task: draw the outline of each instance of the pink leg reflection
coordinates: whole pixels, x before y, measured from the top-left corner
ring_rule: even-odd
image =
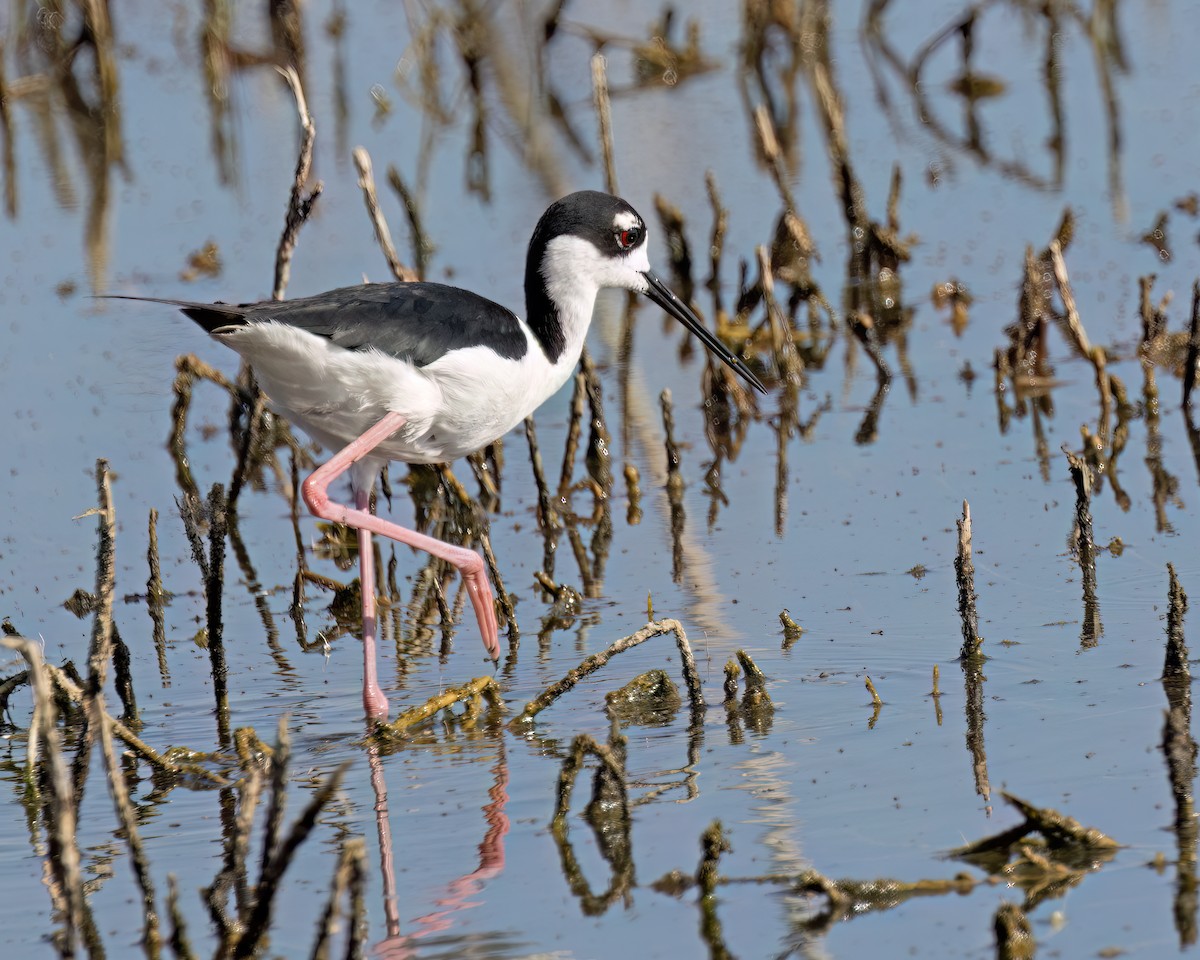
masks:
[[[505,865],[504,838],[511,827],[505,808],[508,800],[507,787],[509,778],[503,737],[496,740],[499,751],[493,772],[494,782],[488,793],[490,801],[483,811],[488,828],[479,846],[479,866],[473,871],[449,883],[443,896],[434,900],[440,909],[414,920],[415,931],[406,937],[400,934],[399,909],[394,870],[394,857],[388,813],[386,784],[383,777],[382,763],[375,745],[368,746],[368,757],[371,768],[371,780],[376,799],[375,809],[380,848],[380,863],[383,880],[384,902],[387,936],[373,948],[373,955],[384,960],[407,960],[415,955],[415,940],[451,929],[454,913],[480,905],[472,899],[489,880],[501,873]]]

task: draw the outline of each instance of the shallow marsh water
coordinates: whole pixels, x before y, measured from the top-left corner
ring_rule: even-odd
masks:
[[[872,219],[884,223],[893,165],[902,172],[898,234],[918,237],[894,287],[846,277],[854,235],[837,192],[811,71],[783,81],[788,45],[776,29],[766,71],[777,117],[794,88],[798,106],[785,177],[822,259],[810,268],[836,315],[830,352],[800,379],[797,432],[778,461],[784,387],[773,387],[711,492],[700,356],[679,357],[680,333],[645,305],[638,310],[631,358],[621,362],[622,296],[603,296],[589,343],[604,385],[614,470],[612,543],[601,579],[574,622],[538,635],[551,606],[533,579],[545,560],[524,436],[506,437],[501,508],[490,517],[492,545],[522,628],[521,648],[498,671],[508,717],[582,659],[643,626],[648,612],[681,620],[697,655],[709,708],[698,733],[682,709],[668,724],[626,728],[633,813],[630,890],[600,909],[580,894],[549,826],[562,757],[577,734],[608,738],[603,695],[648,668],[680,669],[669,637],[649,641],[591,676],[523,732],[436,725],[371,759],[361,718],[359,649],[352,634],[304,653],[288,614],[296,558],[289,504],[276,483],[242,494],[239,526],[260,587],[227,557],[224,608],[233,727],[252,726],[266,742],[284,715],[293,741],[288,817],[343,760],[354,764],[284,879],[268,952],[307,956],[341,845],[351,836],[367,840],[367,935],[379,954],[421,956],[698,956],[718,949],[692,889],[675,898],[650,886],[669,871],[696,872],[702,831],[719,818],[732,847],[718,867],[727,878],[817,870],[833,878],[919,880],[968,872],[981,882],[969,895],[917,898],[828,927],[817,921],[825,901],[772,885],[722,884],[715,895],[720,938],[733,956],[991,955],[996,908],[1026,894],[944,853],[1019,822],[998,790],[1058,809],[1124,844],[1115,857],[1029,910],[1034,936],[1046,954],[1155,957],[1193,950],[1195,901],[1178,901],[1176,803],[1162,749],[1167,562],[1195,595],[1198,465],[1180,409],[1180,378],[1157,367],[1158,403],[1144,397],[1138,278],[1154,272],[1171,333],[1187,330],[1200,222],[1178,203],[1200,188],[1200,23],[1186,3],[1096,5],[1052,24],[1019,4],[984,4],[971,32],[975,73],[1004,82],[999,95],[974,99],[972,139],[956,39],[934,47],[914,88],[900,70],[968,11],[963,4],[796,5],[796,15],[828,16],[831,76],[846,112],[846,151]],[[216,150],[201,47],[202,5],[112,4],[124,164],[102,164],[57,94],[19,83],[43,62],[19,41],[42,8],[19,4],[1,16],[17,205],[0,224],[0,399],[10,412],[0,506],[0,614],[43,644],[47,661],[86,660],[90,626],[61,607],[76,588],[94,589],[95,518],[95,459],[111,462],[118,536],[116,623],[130,648],[145,741],[206,751],[217,747],[208,654],[192,641],[205,620],[204,588],[178,517],[176,467],[167,446],[176,355],[191,352],[233,377],[234,357],[169,308],[91,301],[93,291],[239,301],[266,298],[299,140],[292,96],[270,65],[248,65],[229,75],[224,153]],[[383,173],[393,163],[415,190],[434,251],[428,272],[521,308],[524,244],[541,210],[558,193],[604,183],[534,98],[537,62],[589,157],[599,157],[589,58],[605,36],[619,188],[652,226],[652,261],[668,274],[655,193],[682,209],[705,317],[710,169],[729,215],[721,278],[727,307],[737,295],[739,258],[755,278],[755,245],[770,243],[783,204],[756,146],[752,108],[768,98],[739,58],[749,36],[738,4],[694,6],[707,71],[638,85],[638,60],[618,37],[649,43],[656,17],[633,4],[566,4],[555,37],[542,49],[544,10],[508,5],[489,10],[481,79],[487,154],[470,164],[476,104],[446,23],[474,7],[305,6],[305,86],[317,128],[314,174],[325,188],[298,240],[289,295],[389,277],[363,208],[350,149],[366,145],[400,255],[409,256],[405,216]],[[993,383],[993,358],[1017,317],[1026,246],[1042,251],[1069,205],[1077,221],[1065,258],[1082,322],[1135,405],[1122,454],[1098,485],[1092,504],[1096,543],[1122,542],[1096,562],[1100,636],[1084,645],[1085,612],[1072,540],[1076,498],[1061,447],[1098,428],[1095,374],[1052,326],[1050,410]],[[225,830],[217,791],[153,783],[144,765],[129,781],[160,897],[171,872],[196,952],[212,951],[209,911],[197,892],[220,870]],[[0,943],[15,956],[53,955],[56,925],[21,788],[30,700],[26,689],[11,698],[2,769]],[[111,956],[139,953],[139,895],[97,760],[80,809],[79,841],[92,910]],[[469,615],[442,657],[440,621],[418,626],[405,614],[399,645],[385,643],[381,671],[395,710],[486,672]],[[954,567],[956,517],[971,502],[984,665],[986,797],[968,743]],[[225,393],[201,383],[191,404],[186,456],[200,490],[228,480],[235,463]],[[721,704],[722,668],[742,648],[768,675],[772,720],[737,732]],[[167,610],[169,687],[162,682],[145,605],[147,513],[157,508]],[[675,581],[659,391],[671,389],[683,487],[682,575]],[[597,895],[610,872],[581,813],[589,788],[580,781],[569,825],[572,856]],[[845,318],[882,289],[887,315],[874,318],[892,380],[885,390]],[[386,784],[400,934],[388,940],[373,773]],[[535,416],[548,478],[555,489],[571,409],[569,387]],[[420,36],[437,36],[442,123],[418,95]],[[231,40],[240,51],[267,51],[272,31],[258,7],[233,14]],[[970,290],[969,322],[958,336],[929,291],[953,279]],[[581,588],[584,577],[566,535],[555,552],[553,579]],[[190,254],[214,242],[220,273],[182,280]],[[407,603],[425,558],[397,549],[401,598]],[[629,523],[624,464],[639,468],[642,520]],[[308,589],[309,638],[328,623],[328,594]],[[406,523],[414,510],[396,468],[391,513]],[[313,571],[343,582],[354,576],[309,550]],[[779,614],[786,607],[805,633],[785,650]],[[1044,58],[1057,51],[1057,102],[1045,86]],[[1165,211],[1166,254],[1144,241]],[[262,597],[279,636],[269,639],[255,594]],[[485,168],[490,200],[466,187]],[[929,696],[933,665],[941,667],[939,704]],[[319,539],[314,521],[300,519],[307,545]],[[886,702],[873,712],[864,674]],[[63,34],[76,35],[81,15],[70,9]],[[1025,406],[1002,425],[998,406]],[[572,504],[590,516],[586,490]]]

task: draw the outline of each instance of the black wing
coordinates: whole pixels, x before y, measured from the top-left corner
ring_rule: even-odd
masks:
[[[274,320],[326,338],[348,350],[374,349],[422,367],[455,350],[480,345],[507,359],[519,359],[527,351],[527,339],[516,316],[504,307],[469,291],[443,284],[416,282],[367,284],[335,289],[315,296],[281,301],[267,301],[237,305],[154,299],[177,307],[211,334],[253,323]]]

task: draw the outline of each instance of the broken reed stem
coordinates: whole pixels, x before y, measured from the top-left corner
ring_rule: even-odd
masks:
[[[331,882],[329,899],[318,923],[318,932],[311,954],[312,960],[327,960],[330,956],[330,942],[337,933],[342,914],[340,901],[356,886],[361,886],[361,878],[366,874],[366,852],[365,841],[360,837],[351,837],[344,842]],[[353,910],[353,892],[350,896],[349,930],[345,953],[347,957],[362,956],[362,944],[365,932],[360,918]]]
[[[479,486],[478,500],[483,504],[488,502],[497,503],[500,497],[500,483],[503,460],[503,440],[498,440],[493,446],[469,455],[467,460]]]
[[[590,478],[602,489],[604,499],[611,497],[613,482],[611,463],[611,436],[608,430],[603,405],[603,388],[586,345],[580,354],[580,364],[589,411],[589,438],[585,460]]]
[[[310,834],[320,813],[333,797],[352,761],[345,761],[329,776],[313,796],[284,839],[273,852],[255,890],[255,903],[246,924],[246,930],[235,946],[232,954],[235,960],[243,960],[256,954],[263,937],[270,927],[273,902],[281,880],[299,846]]]
[[[990,779],[988,774],[985,739],[984,684],[986,678],[983,673],[984,656],[979,655],[959,658],[964,677],[965,700],[964,709],[966,724],[965,741],[971,756],[973,772],[977,794],[984,799],[985,804],[990,804]]]
[[[767,684],[767,677],[748,654],[743,650],[739,649],[735,653],[738,662],[745,675],[745,684],[748,693],[755,690],[760,690],[765,692]]]
[[[792,617],[788,609],[784,608],[779,615],[779,617],[784,633],[782,648],[785,651],[789,650],[801,637],[805,630]]]
[[[208,500],[209,514],[209,547],[205,590],[206,596],[207,644],[214,686],[217,714],[218,741],[222,748],[227,748],[231,741],[227,682],[228,674],[223,639],[222,598],[224,574],[225,543],[227,528],[226,504],[223,484],[213,484]]]
[[[890,231],[897,234],[900,230],[899,209],[903,179],[900,164],[896,162],[893,167],[886,208],[887,223]]]
[[[1002,789],[1001,797],[1024,817],[1025,822],[1020,829],[1024,829],[1025,834],[1035,831],[1040,832],[1050,846],[1061,847],[1075,845],[1079,850],[1100,851],[1112,851],[1120,848],[1121,844],[1097,828],[1087,827],[1075,819],[1049,807],[1039,807]],[[969,850],[973,847],[987,849],[990,838],[986,838],[976,844],[961,849]],[[960,851],[949,851],[949,856],[958,856]],[[1007,837],[1017,831],[1007,831],[1002,836]]]
[[[122,718],[126,723],[139,726],[140,722],[133,682],[130,651],[124,642],[116,625],[113,622],[112,631],[114,682],[123,709]]]
[[[1036,954],[1036,942],[1031,925],[1025,912],[1019,905],[1009,902],[1001,902],[993,918],[993,928],[996,938],[996,957],[1000,960],[1033,960]]]
[[[165,622],[165,592],[162,581],[158,545],[157,527],[158,511],[152,507],[149,512],[147,558],[149,569],[149,577],[147,583],[147,608],[153,624],[153,640],[156,651],[161,681],[164,687],[170,686],[169,666],[166,653]]]
[[[718,187],[713,171],[709,169],[705,175],[706,191],[712,208],[713,220],[709,249],[710,257],[710,273],[704,284],[713,296],[714,310],[714,321],[718,331],[726,318],[721,292],[720,269],[725,237],[728,227],[729,212],[721,203]]]
[[[220,954],[225,957],[244,929],[252,908],[252,897],[247,875],[246,864],[255,814],[265,778],[264,770],[275,759],[276,751],[262,742],[252,728],[239,728],[234,734],[234,748],[245,775],[237,782],[236,789],[221,791],[221,808],[225,852],[223,869],[215,876],[212,885],[201,891],[220,941]],[[235,897],[235,911],[231,918],[227,908],[227,900],[231,887]]]
[[[598,52],[591,57],[591,68],[593,91],[593,100],[598,119],[606,189],[609,194],[619,195],[615,165],[611,109],[606,70],[606,59],[602,53]]]
[[[4,172],[4,208],[6,217],[13,222],[17,219],[18,209],[18,191],[17,187],[15,137],[13,123],[13,99],[4,74],[4,69],[0,67],[0,142],[3,153],[0,165]],[[4,39],[0,39],[0,65],[6,64]]]
[[[940,701],[941,694],[939,689],[940,673],[940,667],[936,662],[933,666],[933,684],[931,694],[935,708],[935,717],[938,726],[941,726],[943,721],[943,714]]]
[[[694,302],[693,260],[690,247],[685,230],[685,220],[681,209],[669,201],[661,194],[656,192],[652,198],[662,230],[663,239],[669,252],[670,265],[676,288],[682,301],[689,304]]]
[[[707,898],[712,897],[720,880],[718,867],[721,855],[733,849],[724,835],[721,820],[714,820],[701,836],[702,856],[697,868],[696,881],[702,897]]]
[[[236,514],[236,505],[243,487],[249,476],[251,457],[259,445],[263,416],[266,409],[266,396],[259,390],[255,390],[253,402],[247,418],[237,459],[231,479],[229,494],[227,501],[227,512]]]
[[[1188,599],[1179,582],[1173,564],[1167,563],[1169,578],[1169,601],[1167,623],[1167,641],[1162,680],[1190,683],[1189,654],[1183,631],[1183,620],[1188,607]]]
[[[861,310],[850,310],[846,316],[846,323],[850,331],[859,342],[877,370],[880,387],[885,387],[891,380],[890,368],[880,348],[877,336],[875,322],[869,313]]]
[[[1113,404],[1113,381],[1116,379],[1107,372],[1107,355],[1102,347],[1097,346],[1093,349],[1091,358],[1095,373],[1100,400],[1100,416],[1098,426],[1098,437],[1103,449],[1110,446],[1109,431],[1110,412]]]
[[[387,175],[389,184],[397,194],[403,205],[409,224],[415,266],[413,271],[418,279],[425,279],[429,257],[434,248],[428,238],[423,226],[418,203],[409,190],[396,167],[389,164]]]
[[[249,855],[255,815],[261,797],[264,780],[264,774],[256,762],[244,763],[246,774],[239,784],[237,813],[234,819],[234,828],[229,843],[229,861],[228,876],[233,878],[238,918],[243,922],[249,914],[251,906],[246,880],[246,866]]]
[[[524,426],[530,453],[530,460],[538,493],[539,515],[539,523],[543,530],[559,527],[558,515],[553,505],[545,479],[544,470],[533,417],[525,417]]]
[[[100,458],[96,462],[98,534],[96,588],[96,606],[88,660],[88,677],[86,692],[88,696],[93,696],[103,689],[108,660],[112,657],[112,640],[113,626],[112,615],[115,580],[115,520],[111,496],[111,485],[107,459]]]
[[[241,395],[241,389],[221,373],[192,354],[184,354],[175,360],[176,377],[171,388],[175,397],[171,413],[172,429],[168,443],[176,468],[177,481],[187,497],[198,497],[198,489],[191,473],[186,444],[186,425],[196,379],[208,380],[227,392],[233,399]]]
[[[107,714],[103,689],[108,660],[114,657],[114,627],[112,613],[115,578],[115,519],[108,462],[102,458],[96,461],[98,536],[96,594],[96,609],[89,655],[89,670],[83,700],[88,732],[80,750],[89,751],[98,733],[114,807],[130,850],[135,876],[142,895],[144,945],[149,957],[157,958],[161,946],[158,925],[155,893],[148,863],[137,826],[137,817],[130,802],[123,770],[118,765],[112,741],[112,718]],[[122,686],[131,685],[126,661]]]
[[[778,376],[782,379],[800,375],[802,363],[796,349],[790,325],[785,320],[774,295],[774,275],[769,253],[765,245],[756,246],[756,255],[760,271],[762,292],[771,333],[773,350]]]
[[[499,685],[493,677],[485,676],[473,679],[463,686],[448,689],[428,700],[425,704],[402,713],[393,721],[376,723],[372,732],[372,736],[403,738],[412,728],[429,720],[442,711],[460,702],[486,700],[492,705],[498,707],[502,705]]]
[[[569,542],[576,562],[579,568],[582,589],[585,596],[593,597],[598,596],[594,568],[582,538],[576,524],[570,524],[567,530]]]
[[[755,108],[754,117],[755,127],[763,157],[767,164],[769,171],[787,210],[794,212],[797,208],[789,183],[789,179],[783,161],[783,156],[774,122],[768,109],[764,103]]]
[[[510,649],[516,646],[520,639],[520,632],[511,595],[507,592],[490,540],[490,536],[486,523],[480,530],[478,537],[490,578],[496,589],[496,602],[500,608],[507,631]]]
[[[1048,250],[1055,278],[1064,307],[1068,339],[1079,355],[1084,359],[1094,363],[1092,347],[1080,319],[1068,276],[1060,242],[1057,237],[1049,242]]]
[[[349,959],[364,955],[361,946],[367,935],[367,913],[365,899],[368,871],[365,846],[356,852],[349,880],[349,886],[351,934],[347,942],[345,956]]]
[[[807,59],[807,72],[825,134],[827,151],[833,170],[834,183],[839,187],[839,197],[849,228],[863,231],[864,236],[875,233],[875,228],[868,218],[863,187],[854,173],[850,160],[851,152],[846,130],[844,105],[839,97],[828,45],[829,22],[814,7],[804,14],[807,29],[812,31],[812,39],[820,53]]]
[[[457,478],[448,464],[440,464],[433,468],[437,474],[440,483],[444,486],[447,497],[452,499],[458,508],[465,511],[473,509],[475,505],[474,501],[461,482]]]
[[[80,804],[87,777],[97,730],[93,724],[89,703],[103,692],[108,662],[112,655],[112,613],[115,578],[115,526],[111,498],[111,487],[107,460],[100,458],[96,462],[97,506],[86,515],[94,514],[98,517],[96,581],[93,626],[88,655],[88,677],[82,684],[81,702],[84,708],[81,743],[73,762],[75,802]]]
[[[672,395],[670,389],[664,389],[659,396],[664,430],[664,445],[668,475],[667,486],[668,496],[674,504],[682,495],[683,482],[680,472],[680,453],[674,437],[674,424]]]
[[[1085,619],[1083,629],[1083,641],[1085,645],[1093,645],[1098,638],[1098,613],[1096,599],[1096,559],[1092,516],[1090,512],[1090,496],[1093,485],[1093,472],[1082,457],[1077,456],[1064,445],[1062,449],[1067,459],[1076,494],[1075,517],[1076,541],[1085,607]]]
[[[555,811],[550,826],[558,834],[565,832],[573,789],[578,776],[583,767],[584,758],[589,754],[595,756],[610,774],[609,781],[616,789],[616,796],[623,815],[622,820],[627,823],[629,818],[629,804],[625,769],[621,758],[613,747],[600,744],[587,734],[579,734],[573,741],[568,755],[563,761],[557,786]]]
[[[1192,721],[1191,675],[1187,648],[1183,633],[1183,622],[1188,602],[1172,564],[1168,563],[1169,595],[1167,622],[1167,641],[1162,682],[1168,705],[1164,718],[1161,747],[1166,763],[1175,807],[1174,826],[1177,839],[1175,915],[1181,946],[1194,944],[1196,937],[1196,873],[1198,824],[1195,811],[1194,785],[1198,747],[1191,730]]]
[[[958,607],[962,623],[963,644],[960,653],[960,659],[969,659],[978,656],[983,640],[978,633],[978,620],[975,603],[976,597],[974,586],[974,569],[972,557],[972,529],[969,503],[964,499],[962,518],[957,521],[958,540],[955,567],[958,590]]]
[[[1200,362],[1200,279],[1194,282],[1191,314],[1186,357],[1183,375],[1183,405],[1186,413],[1190,413],[1190,397],[1195,384],[1197,363]]]
[[[282,235],[277,249],[273,293],[273,300],[282,300],[289,280],[290,266],[300,228],[310,215],[313,205],[323,190],[323,185],[319,180],[306,195],[305,190],[311,172],[315,134],[315,126],[309,112],[299,75],[292,66],[277,68],[288,84],[295,98],[302,131],[302,137]]]
[[[1057,236],[1049,242],[1048,253],[1065,312],[1064,319],[1068,334],[1067,338],[1079,355],[1093,366],[1101,401],[1101,409],[1098,427],[1098,435],[1102,443],[1107,447],[1109,430],[1109,413],[1111,408],[1112,392],[1110,378],[1106,370],[1107,358],[1103,348],[1091,345],[1080,318],[1062,253],[1062,243]]]
[[[714,820],[701,836],[701,857],[694,880],[700,891],[699,905],[701,914],[700,933],[702,940],[707,944],[709,956],[714,960],[733,960],[733,955],[725,944],[721,923],[717,911],[716,887],[720,883],[719,862],[722,853],[731,851],[731,845],[725,837],[720,820]]]
[[[0,714],[6,714],[9,708],[9,699],[16,690],[25,685],[33,683],[28,670],[24,670],[10,676],[0,683]]]
[[[76,833],[77,821],[71,777],[62,753],[61,740],[50,682],[38,643],[20,636],[0,636],[0,645],[20,654],[26,661],[33,693],[33,714],[29,730],[28,757],[24,775],[27,788],[38,799],[45,816],[48,845],[47,864],[55,882],[51,890],[52,897],[62,909],[63,938],[57,943],[65,957],[74,955],[77,941],[91,921],[84,893]],[[49,787],[49,799],[42,799],[38,793],[39,781]],[[44,751],[45,779],[38,772],[39,756]]]
[[[183,522],[186,536],[192,553],[192,559],[199,569],[202,581],[206,583],[209,577],[209,565],[200,532],[200,528],[203,518],[199,502],[197,498],[189,494],[182,500],[177,499],[176,504]]]
[[[512,720],[509,727],[515,730],[522,724],[532,721],[534,717],[575,686],[580,680],[606,665],[611,658],[654,637],[669,633],[674,633],[681,657],[683,673],[689,693],[693,714],[702,714],[704,710],[703,694],[693,654],[682,625],[675,619],[666,619],[655,622],[650,622],[633,634],[617,641],[605,650],[588,657],[561,679],[548,687],[536,698],[527,704],[521,714]]]
[[[565,497],[570,488],[574,472],[574,468],[586,399],[584,373],[577,370],[574,379],[571,408],[565,445],[558,492],[560,497]]]
[[[738,688],[738,679],[740,675],[740,668],[735,658],[731,658],[727,660],[724,669],[724,679],[723,688],[726,705],[735,705]]]
[[[196,764],[173,762],[164,757],[139,738],[131,729],[118,719],[108,716],[113,731],[132,752],[157,769],[170,774],[193,776],[207,781],[215,785],[223,785],[228,782],[222,777]],[[51,664],[43,664],[43,668],[53,685],[62,693],[66,700],[82,704],[84,699],[84,689],[67,675],[65,671]]]
[[[394,246],[387,223],[379,206],[373,175],[372,162],[368,152],[363,146],[358,146],[352,151],[353,160],[359,175],[358,184],[363,193],[364,201],[373,226],[377,241],[395,279],[402,282],[412,282],[419,279],[416,272],[405,266],[400,260]]]
[[[927,879],[908,881],[881,878],[867,881],[830,878],[815,870],[805,870],[795,874],[769,875],[764,879],[768,882],[787,884],[796,894],[818,894],[827,898],[830,919],[848,918],[865,909],[890,908],[902,899],[914,896],[943,895],[953,893],[964,895],[971,893],[978,882],[968,874],[960,873],[952,879]],[[722,882],[732,883],[741,881],[731,878]]]
[[[160,956],[161,942],[155,891],[148,858],[140,836],[137,814],[130,800],[123,770],[119,766],[113,746],[112,727],[113,719],[107,714],[102,690],[86,700],[86,708],[89,713],[89,726],[99,729],[101,749],[105,764],[109,787],[118,819],[128,846],[136,880],[142,896],[143,922],[143,946],[152,960]]]
[[[302,649],[306,649],[307,637],[307,627],[304,614],[305,593],[304,586],[308,574],[304,539],[300,529],[299,510],[300,497],[296,494],[300,490],[299,471],[296,454],[293,449],[289,464],[292,483],[292,495],[290,499],[290,516],[296,550],[296,574],[293,584],[292,600],[288,611],[293,623],[296,633],[297,642]]]
[[[260,877],[266,874],[272,857],[276,854],[279,833],[285,811],[288,770],[290,759],[290,740],[286,723],[286,717],[281,716],[278,722],[276,743],[270,765],[271,789],[270,802],[265,822],[260,863]]]
[[[175,874],[171,873],[167,875],[168,893],[168,911],[171,927],[168,943],[177,960],[194,960],[195,956],[187,936],[185,920],[179,906],[178,889]]]

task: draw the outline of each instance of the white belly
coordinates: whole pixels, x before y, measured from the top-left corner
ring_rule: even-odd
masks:
[[[578,361],[578,351],[552,365],[534,342],[519,361],[504,359],[488,348],[474,347],[454,351],[422,368],[373,350],[348,351],[323,338],[277,323],[262,323],[220,334],[217,338],[247,358],[274,409],[332,451],[347,445],[391,411],[405,416],[405,426],[374,451],[376,456],[416,463],[449,462],[477,450],[506,434],[562,386]]]

